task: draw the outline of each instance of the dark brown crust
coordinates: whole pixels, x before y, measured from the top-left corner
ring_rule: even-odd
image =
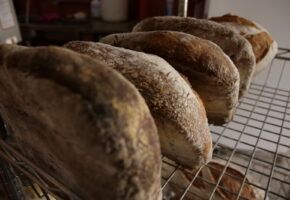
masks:
[[[205,105],[208,118],[210,123],[221,124],[231,120],[232,115],[237,102],[239,82],[239,73],[234,65],[218,46],[209,41],[201,39],[185,33],[170,31],[154,31],[150,32],[144,32],[120,34],[114,34],[101,39],[101,42],[138,51],[141,51],[157,55],[163,58],[171,64],[178,71],[188,77],[193,89],[199,94]],[[218,100],[220,104],[225,104],[220,107],[216,104]]]
[[[246,35],[245,37],[251,44],[253,48],[253,49],[256,59],[257,64],[259,61],[263,59],[268,52],[273,41],[270,35],[266,32],[259,32],[261,33],[250,35]]]
[[[239,16],[230,14],[230,13],[224,15],[223,16],[215,17],[213,17],[209,19],[217,22],[231,22],[241,25],[245,25],[259,29],[255,23],[245,18],[243,18]]]
[[[219,46],[232,60],[238,69],[240,73],[240,96],[244,95],[248,88],[254,71],[255,59],[251,46],[247,40],[241,36],[230,29],[218,23],[208,20],[202,19],[198,19],[187,17],[188,18],[181,17],[167,16],[165,17],[154,17],[143,20],[134,27],[133,31],[136,32],[146,31],[165,30],[178,31],[187,33],[213,42]]]
[[[91,59],[68,50],[54,47],[29,48],[13,52],[14,46],[0,46],[0,112],[5,122],[10,125],[13,131],[13,137],[27,158],[67,187],[81,198],[90,200],[99,199],[129,199],[135,200],[160,199],[160,170],[161,164],[159,143],[154,122],[144,101],[135,88],[125,79],[115,71]]]

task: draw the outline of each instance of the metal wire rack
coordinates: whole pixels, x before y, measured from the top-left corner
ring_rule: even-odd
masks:
[[[290,49],[280,48],[278,53],[268,68],[254,78],[247,95],[240,100],[233,121],[223,126],[210,126],[214,144],[213,160],[217,160],[223,166],[218,171],[211,165],[204,165],[200,169],[193,171],[186,171],[187,175],[184,179],[184,169],[178,165],[164,157],[163,159],[162,180],[162,186],[164,199],[184,199],[188,200],[203,199],[249,199],[243,196],[245,186],[249,186],[254,189],[259,191],[259,196],[254,199],[290,199],[290,89]],[[211,170],[215,170],[218,175],[214,181],[204,177],[204,171],[207,168]],[[230,184],[230,188],[226,188],[222,182],[226,179],[230,181],[234,180],[234,183]],[[231,167],[237,168],[240,173],[229,173],[227,169]]]
[[[0,140],[0,159],[1,157],[0,164],[4,165],[0,170],[0,187],[2,185],[2,189],[6,199],[9,200],[29,200],[34,199],[41,200],[39,199],[48,200],[62,199],[77,200],[81,199],[71,191],[64,185],[59,182],[53,177],[49,175],[44,171],[31,162],[20,153],[16,148],[11,145],[12,142],[7,142],[1,139]],[[55,197],[51,197],[49,193],[53,193]],[[1,190],[0,191],[1,196]]]

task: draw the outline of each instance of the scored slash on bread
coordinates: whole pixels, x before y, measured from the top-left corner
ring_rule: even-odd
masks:
[[[180,73],[187,77],[192,87],[200,96],[205,106],[207,116],[209,120],[209,123],[220,124],[226,123],[232,119],[238,99],[239,87],[239,82],[240,80],[238,71],[233,63],[228,56],[224,54],[222,50],[218,46],[211,42],[182,32],[166,31],[153,31],[149,32],[141,32],[117,34],[112,34],[101,39],[101,42],[116,46],[157,55],[163,58],[168,62]]]
[[[98,199],[102,200],[113,199],[136,200],[161,200],[162,195],[160,185],[161,162],[160,147],[156,126],[145,101],[134,86],[116,71],[88,57],[64,48],[49,47],[26,48],[3,44],[0,48],[0,113],[3,120],[11,129],[11,136],[24,156],[75,194],[81,199],[93,200]]]
[[[249,87],[252,76],[254,71],[255,63],[255,57],[253,51],[249,42],[244,38],[230,29],[218,23],[209,20],[203,19],[197,19],[190,17],[165,16],[161,17],[154,17],[143,20],[136,25],[133,29],[134,32],[153,31],[160,30],[164,30],[177,31],[187,33],[213,42],[219,46],[232,60],[238,69],[240,74],[240,87],[239,96],[241,97],[245,94]],[[208,49],[209,53],[212,49]]]
[[[108,66],[118,71],[132,83],[135,85],[144,98],[155,120],[158,130],[161,145],[162,153],[182,165],[189,168],[199,168],[201,164],[206,163],[211,159],[212,151],[212,142],[204,107],[199,97],[190,87],[180,75],[164,60],[160,57],[113,46],[101,43],[74,41],[66,44],[64,46],[75,51],[89,56],[100,62],[104,62]]]
[[[239,16],[231,14],[227,14],[222,16],[209,18],[209,19],[219,23],[231,29],[235,32],[241,35],[247,39],[251,43],[253,50],[256,59],[255,74],[257,74],[267,66],[269,65],[272,60],[275,56],[278,50],[278,46],[275,40],[273,39],[268,31],[260,25],[255,22]]]

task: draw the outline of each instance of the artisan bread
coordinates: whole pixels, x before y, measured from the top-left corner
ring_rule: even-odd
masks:
[[[189,17],[185,18],[184,17],[170,16],[166,16],[162,17],[154,17],[146,19],[140,22],[134,27],[133,31],[136,32],[146,31],[163,30],[167,30],[184,32],[213,42],[219,46],[232,60],[238,69],[240,74],[240,97],[244,95],[248,88],[254,71],[255,63],[255,58],[251,46],[248,41],[241,36],[230,29],[222,25],[209,20],[201,19],[197,19]],[[209,48],[208,51],[212,51]]]
[[[255,22],[239,16],[230,14],[227,14],[222,16],[209,18],[211,20],[220,23],[231,29],[235,32],[241,35],[247,39],[251,43],[256,60],[255,74],[259,73],[263,69],[269,65],[272,60],[275,56],[278,50],[277,42],[273,39],[268,31],[260,25]]]
[[[238,100],[239,82],[239,74],[235,66],[232,62],[217,45],[209,41],[201,39],[185,33],[169,31],[154,31],[150,32],[142,32],[117,34],[113,34],[101,39],[101,42],[116,46],[157,55],[163,58],[167,61],[178,71],[187,77],[192,87],[200,96],[205,106],[208,119],[210,123],[218,124],[222,124],[231,120]]]
[[[153,115],[157,126],[161,144],[162,153],[167,156],[186,167],[199,167],[202,163],[206,163],[211,159],[212,149],[212,142],[205,111],[203,104],[198,96],[183,79],[166,61],[161,58],[156,56],[117,47],[101,43],[73,41],[65,45],[65,47],[90,56],[95,59],[118,71],[132,83],[134,84],[143,96]]]
[[[145,101],[134,86],[116,71],[88,57],[63,48],[49,47],[28,48],[13,52],[14,46],[0,46],[0,113],[5,123],[11,126],[12,134],[25,157],[66,187],[80,199],[93,200],[97,199],[104,200],[110,199],[115,200],[136,200],[161,199],[160,180],[161,162],[160,149],[156,126]]]
[[[213,160],[202,168],[200,172],[194,171],[188,171],[190,170],[179,168],[174,174],[171,180],[168,184],[166,190],[171,190],[174,194],[172,200],[179,200],[184,191],[184,189],[188,187],[194,178],[194,180],[187,193],[184,200],[190,200],[198,198],[203,199],[228,200],[233,200],[237,199],[237,194],[239,193],[242,182],[245,176],[243,170],[231,164],[227,168],[224,173],[222,173],[225,167],[225,162],[218,160]],[[248,199],[263,200],[265,196],[265,192],[257,187],[252,185],[258,185],[258,183],[255,183],[251,176],[247,175],[239,197],[239,199]],[[173,162],[167,160],[166,163],[163,163],[162,172],[162,177],[169,177],[174,170],[174,164],[170,164]],[[211,198],[211,195],[221,175],[222,177],[216,190]],[[197,172],[199,176],[195,177]]]

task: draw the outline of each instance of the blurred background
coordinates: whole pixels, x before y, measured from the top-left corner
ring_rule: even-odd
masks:
[[[81,0],[0,0],[2,12],[5,8],[4,4],[10,3],[12,13],[15,20],[15,26],[13,30],[0,29],[0,42],[15,36],[18,40],[27,45],[37,45],[56,44],[60,45],[71,40],[97,40],[101,37],[111,33],[131,31],[132,27],[140,20],[150,16],[171,15],[177,15],[178,7],[178,0]],[[290,27],[288,22],[290,18],[290,0],[237,0],[233,1],[229,0],[188,0],[188,16],[203,18],[222,15],[229,12],[240,15],[257,22],[263,25],[272,35],[282,47],[290,47],[290,41],[288,37],[290,34]],[[18,26],[22,36],[18,33]]]
[[[132,27],[140,20],[150,16],[173,15],[177,14],[178,0],[162,0],[158,1],[152,0],[79,0],[7,0],[1,0],[0,2],[10,2],[13,12],[15,8],[15,14],[19,24],[19,28],[22,36],[22,43],[29,45],[37,45],[56,44],[60,45],[68,41],[75,40],[97,40],[103,36],[111,33],[131,31]],[[206,1],[200,0],[193,0],[189,2],[188,16],[204,17],[204,13]],[[18,40],[20,40],[20,35],[16,33]]]

